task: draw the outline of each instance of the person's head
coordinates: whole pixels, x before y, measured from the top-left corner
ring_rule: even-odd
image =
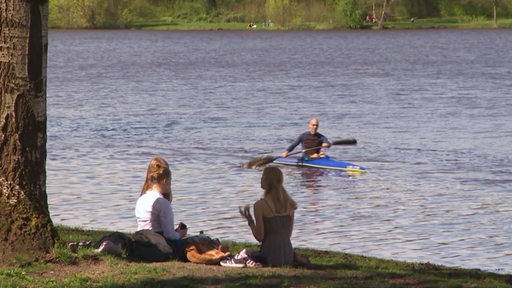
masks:
[[[167,161],[160,157],[154,157],[150,162],[148,166],[147,172],[146,179],[141,192],[141,196],[144,194],[155,185],[159,185],[162,194],[167,200],[172,201],[171,183],[171,179],[172,175]]]
[[[315,134],[317,132],[319,125],[319,120],[316,118],[312,118],[309,122],[309,130],[311,134]]]
[[[261,179],[261,188],[266,191],[276,187],[281,187],[283,184],[283,176],[282,172],[278,167],[272,166],[268,166],[264,168]]]
[[[278,167],[272,166],[268,166],[264,168],[261,179],[261,188],[265,191],[264,194],[265,197],[270,197],[275,207],[275,212],[279,214],[283,213],[287,213],[298,208],[296,203],[287,192],[283,185],[284,179],[282,172]]]

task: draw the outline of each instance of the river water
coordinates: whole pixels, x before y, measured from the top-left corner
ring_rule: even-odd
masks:
[[[173,174],[173,204],[176,220],[186,222],[192,235],[200,231],[223,240],[256,242],[238,213],[238,206],[252,203],[261,197],[260,170],[240,168],[240,164],[256,157],[279,154],[302,132],[306,131],[308,119],[315,116],[320,119],[320,131],[333,141],[353,137],[358,140],[358,146],[335,146],[326,151],[331,157],[365,166],[369,172],[359,175],[316,169],[283,167],[286,188],[299,204],[292,241],[295,247],[307,247],[401,260],[431,263],[512,274],[512,155],[512,52],[512,34],[507,30],[335,31],[186,31],[70,31],[50,30],[49,35],[48,80],[48,133],[47,190],[52,220],[57,224],[77,227],[135,232],[134,206],[144,180],[147,165],[153,156],[162,156],[169,161]]]

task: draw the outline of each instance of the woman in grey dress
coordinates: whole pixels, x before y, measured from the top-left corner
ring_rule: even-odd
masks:
[[[241,211],[242,216],[246,218],[249,226],[256,240],[261,242],[261,249],[258,256],[262,256],[262,262],[267,265],[274,266],[290,265],[294,264],[294,253],[290,238],[292,234],[294,221],[294,213],[297,208],[297,204],[291,197],[283,186],[283,175],[281,171],[278,167],[271,166],[264,168],[261,180],[261,187],[264,191],[263,197],[254,204],[254,221],[248,205]],[[261,257],[253,257],[257,260]]]

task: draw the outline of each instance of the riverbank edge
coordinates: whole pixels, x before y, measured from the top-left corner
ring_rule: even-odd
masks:
[[[302,267],[262,268],[255,269],[247,268],[230,268],[217,265],[204,265],[172,261],[156,263],[143,263],[131,262],[125,258],[95,253],[93,247],[85,247],[72,252],[68,247],[69,243],[84,241],[95,241],[114,231],[102,230],[88,230],[63,226],[56,226],[59,236],[54,254],[50,259],[36,263],[25,263],[20,258],[17,267],[0,268],[0,287],[169,287],[173,286],[188,287],[202,287],[206,286],[225,287],[400,287],[512,287],[512,274],[502,274],[474,269],[467,269],[438,265],[430,263],[416,263],[382,259],[338,252],[301,248],[295,249],[311,259],[311,265]],[[222,241],[224,248],[234,253],[246,248],[250,250],[259,249],[256,244]]]
[[[479,29],[483,30],[488,29],[512,29],[512,19],[499,19],[496,23],[490,19],[477,19],[469,21],[462,20],[455,18],[440,18],[418,19],[407,19],[391,21],[386,21],[380,29],[377,23],[364,23],[357,29],[351,29],[335,27],[328,23],[323,23],[307,22],[288,27],[284,27],[275,25],[269,26],[264,23],[257,23],[249,27],[248,23],[232,22],[222,22],[218,23],[202,22],[180,22],[165,18],[159,19],[150,19],[140,20],[121,28],[105,27],[94,28],[94,30],[159,30],[182,31],[198,30],[199,31],[218,31],[222,30],[245,31],[328,31],[354,31],[375,30],[410,30],[433,29]],[[84,27],[56,27],[50,25],[49,29],[58,30],[88,30],[92,28]]]

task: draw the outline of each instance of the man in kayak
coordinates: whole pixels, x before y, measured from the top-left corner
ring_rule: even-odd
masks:
[[[320,151],[323,148],[329,148],[331,145],[330,141],[323,135],[318,132],[319,122],[318,118],[312,118],[309,122],[309,130],[301,134],[280,156],[286,158],[290,152],[294,150],[301,143],[304,151],[304,157],[309,159],[324,157],[325,153]]]

